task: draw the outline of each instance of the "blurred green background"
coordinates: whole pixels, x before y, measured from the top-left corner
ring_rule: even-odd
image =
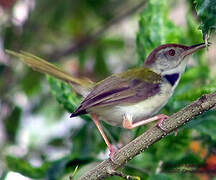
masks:
[[[95,81],[101,80],[111,74],[121,72],[132,67],[140,66],[154,48],[165,43],[179,43],[187,45],[192,45],[202,42],[204,37],[211,32],[209,41],[213,43],[207,50],[203,50],[190,57],[189,64],[174,95],[162,112],[169,115],[179,110],[203,94],[216,91],[215,31],[216,25],[216,2],[212,0],[152,0],[73,0],[69,1],[55,0],[0,0],[0,180],[10,180],[15,179],[23,180],[40,179],[57,180],[68,179],[78,166],[74,176],[75,179],[104,159],[108,157],[108,151],[101,136],[88,115],[78,118],[70,119],[69,117],[81,100],[71,89],[68,85],[51,77],[45,76],[32,70],[13,58],[4,53],[6,48],[17,51],[22,50],[32,53],[54,63],[68,72],[78,77],[85,76]],[[124,173],[141,177],[141,179],[198,179],[205,180],[214,179],[215,173],[205,173],[210,170],[216,170],[216,110],[211,110],[183,126],[179,131],[177,137],[172,134],[152,146],[146,151],[129,162],[123,170]],[[124,145],[153,125],[151,124],[128,131],[118,127],[112,127],[103,123],[106,132],[113,143],[120,146]],[[122,179],[119,177],[111,177],[110,179]],[[201,174],[196,172],[205,169]]]

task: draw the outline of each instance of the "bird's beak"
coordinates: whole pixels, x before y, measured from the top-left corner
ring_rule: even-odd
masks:
[[[189,55],[199,50],[208,46],[210,46],[211,43],[209,42],[207,45],[204,43],[199,44],[191,46],[188,46],[186,50],[182,53],[183,58],[184,58]]]

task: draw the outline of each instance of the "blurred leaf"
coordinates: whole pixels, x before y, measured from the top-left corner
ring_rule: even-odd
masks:
[[[188,68],[186,72],[184,74],[181,80],[181,82],[182,84],[194,82],[194,81],[203,79],[204,80],[208,78],[209,76],[209,68],[206,66],[199,65],[199,66]]]
[[[109,75],[109,71],[105,60],[105,50],[103,46],[101,45],[99,45],[95,50],[95,63],[94,68],[95,76],[98,77],[102,78],[102,79],[108,76]]]
[[[48,142],[48,145],[58,147],[64,146],[64,139],[59,137],[56,137],[52,139]]]
[[[185,151],[188,147],[192,137],[191,136],[191,130],[189,129],[184,129],[180,131],[179,131],[176,137],[173,133],[160,141],[154,146],[150,147],[149,149],[154,155],[159,160],[167,161],[171,159],[173,160],[177,160],[182,158],[185,154]],[[167,155],[164,155],[168,152],[166,151],[169,150]]]
[[[139,30],[138,30],[136,42],[137,46],[137,50],[139,59],[138,64],[141,65],[144,61],[149,53],[155,48],[162,44],[169,43],[179,43],[182,37],[181,29],[180,28],[175,26],[171,20],[170,21],[168,15],[169,10],[168,3],[167,1],[162,1],[150,0],[149,3],[148,7],[144,10],[140,17],[139,24]]]
[[[65,170],[66,165],[68,161],[68,157],[66,155],[66,157],[51,163],[49,169],[47,171],[47,179],[52,180],[57,180],[61,177],[62,177]]]
[[[21,83],[21,87],[24,92],[28,95],[30,96],[36,93],[38,93],[39,90],[41,90],[41,86],[40,82],[41,80],[41,76],[38,72],[34,71],[32,71],[29,67],[27,71],[27,72],[23,78],[22,77]]]
[[[63,104],[65,109],[72,113],[73,112],[74,112],[80,103],[81,101],[72,90],[70,86],[70,85],[50,76],[47,76],[47,78],[51,87],[52,94],[53,93],[56,97],[57,101],[61,104]]]
[[[0,64],[0,74],[1,76],[4,71],[4,69],[7,67],[3,64]]]
[[[15,142],[17,133],[19,129],[20,122],[22,111],[20,107],[16,106],[15,106],[12,111],[11,113],[4,122],[5,128],[7,134],[8,140],[11,142],[9,143],[13,143]]]
[[[170,159],[169,161],[163,163],[162,168],[164,173],[165,172],[171,172],[180,173],[182,168],[186,166],[193,168],[191,167],[199,167],[203,162],[203,161],[198,155],[190,153],[189,151],[187,154],[180,159],[178,160],[174,160]]]
[[[207,34],[212,31],[215,31],[216,29],[216,1],[214,0],[195,0],[196,5],[196,9],[198,17],[199,17],[202,23],[200,27],[202,29],[203,35]]]
[[[123,48],[124,47],[124,43],[121,39],[120,37],[118,38],[107,38],[102,40],[103,45],[104,43],[105,48],[109,48],[111,50],[119,50]]]
[[[6,179],[8,172],[6,171],[2,171],[4,172],[1,172],[0,180],[6,180]]]
[[[158,160],[156,156],[155,157],[153,152],[148,150],[144,152],[133,158],[130,162],[130,163],[132,166],[136,166],[140,168],[146,169],[147,172],[150,173],[156,170],[158,164]]]
[[[49,163],[45,163],[40,167],[34,167],[29,163],[25,160],[11,156],[7,156],[6,158],[6,162],[9,169],[12,171],[18,172],[24,175],[25,176],[32,178],[38,179],[39,178],[44,178],[46,176],[47,172],[48,169],[50,165]]]
[[[182,94],[177,96],[176,99],[177,100],[192,101],[196,100],[197,99],[202,96],[202,95],[211,93],[216,92],[216,84],[211,84],[203,86],[202,86],[191,89],[187,91]]]
[[[72,91],[71,86],[66,83],[65,83],[50,76],[47,76],[47,78],[51,87],[52,94],[53,93],[56,97],[57,101],[61,104],[63,104],[64,108],[70,112],[74,112],[80,103],[81,102],[80,98],[78,98],[76,94]]]
[[[149,180],[171,180],[172,179],[169,175],[160,173],[159,174],[155,174],[150,176],[148,179]]]
[[[210,136],[215,142],[216,140],[216,135],[215,131],[216,127],[216,112],[215,110],[210,113],[207,113],[210,115],[202,117],[200,121],[200,123],[196,124],[195,129],[203,134]]]
[[[98,153],[105,149],[107,147],[103,140],[101,135],[97,129],[93,121],[88,121],[90,122],[86,122],[79,130],[73,131],[72,136],[72,143],[77,145],[73,146],[73,150],[72,153],[78,157],[88,158],[91,157],[97,157]]]
[[[202,36],[202,32],[199,28],[200,25],[194,16],[193,12],[189,11],[187,14],[186,18],[187,22],[187,25],[185,35],[184,41],[191,44],[188,45],[198,44],[202,42],[203,41]],[[200,52],[202,52],[200,51],[198,52],[196,52],[196,54]]]
[[[50,85],[52,93],[56,96],[56,100],[60,103],[58,104],[62,104],[67,111],[71,113],[73,113],[79,105],[81,103],[81,99],[77,96],[75,92],[73,92],[70,85],[54,78],[50,76],[47,76],[48,81]],[[89,116],[87,115],[83,115],[82,118],[86,120],[90,120]]]

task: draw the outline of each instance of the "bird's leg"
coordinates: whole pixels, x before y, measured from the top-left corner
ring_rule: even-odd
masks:
[[[94,122],[103,138],[106,144],[107,145],[110,152],[109,156],[111,159],[112,160],[114,155],[118,149],[113,145],[110,143],[105,133],[104,132],[102,127],[98,119],[98,116],[95,114],[91,114],[91,116]]]
[[[157,115],[153,117],[146,119],[133,123],[132,122],[132,116],[128,115],[125,115],[123,119],[123,123],[122,124],[124,128],[129,129],[130,129],[143,125],[156,120],[159,120],[158,125],[157,123],[158,127],[159,127],[163,130],[164,130],[161,125],[163,121],[164,120],[168,118],[168,116],[163,114],[158,114],[160,115]]]

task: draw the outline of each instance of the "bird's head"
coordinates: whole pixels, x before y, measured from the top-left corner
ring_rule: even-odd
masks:
[[[195,45],[191,46],[187,46],[178,44],[165,44],[158,47],[154,49],[148,57],[144,64],[144,66],[150,68],[154,71],[158,73],[163,75],[168,74],[178,73],[182,74],[184,72],[187,62],[186,57],[195,52],[201,49],[206,47],[205,43]]]

